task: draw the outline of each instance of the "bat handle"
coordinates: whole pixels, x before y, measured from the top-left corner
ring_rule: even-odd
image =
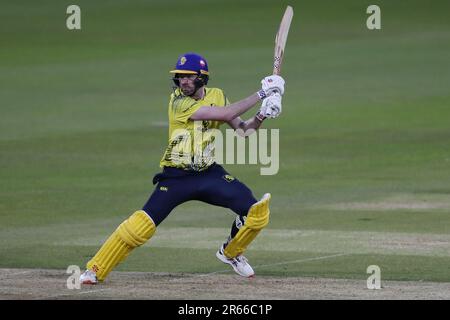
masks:
[[[274,59],[273,70],[273,74],[275,75],[279,75],[281,74],[281,70],[282,56],[275,56]]]

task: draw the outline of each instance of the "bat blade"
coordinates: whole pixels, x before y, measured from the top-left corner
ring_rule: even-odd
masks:
[[[274,64],[273,65],[273,74],[277,75],[281,75],[281,66],[288,35],[290,26],[293,16],[293,9],[291,6],[287,6],[275,38]]]

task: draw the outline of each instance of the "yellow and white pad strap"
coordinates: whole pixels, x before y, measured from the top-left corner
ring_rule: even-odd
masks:
[[[95,272],[99,281],[104,280],[111,270],[119,263],[124,260],[133,249],[143,244],[151,238],[155,232],[156,226],[152,220],[145,211],[139,210],[134,213],[126,220],[119,225],[119,226],[106,241],[96,254],[87,264],[87,269],[91,270]]]
[[[244,225],[240,228],[238,232],[225,248],[224,253],[228,258],[234,258],[240,255],[245,251],[247,247],[254,239],[264,227],[268,224],[270,212],[269,207],[269,203],[271,196],[269,193],[266,193],[261,200],[251,206],[247,215]]]

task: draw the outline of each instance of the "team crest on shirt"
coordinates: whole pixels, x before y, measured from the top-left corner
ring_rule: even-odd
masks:
[[[182,56],[184,57],[181,57],[180,61],[180,65],[184,65],[185,64],[187,60],[186,57]]]
[[[227,182],[231,182],[236,179],[232,176],[230,175],[224,175],[223,177]]]

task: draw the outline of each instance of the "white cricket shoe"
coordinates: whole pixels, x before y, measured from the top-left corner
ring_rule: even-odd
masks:
[[[251,266],[249,264],[247,259],[242,255],[240,255],[236,257],[231,259],[227,258],[223,252],[223,244],[220,249],[217,251],[216,256],[219,260],[226,264],[227,264],[231,265],[235,272],[240,275],[244,277],[253,277],[255,273]]]
[[[96,278],[96,273],[91,270],[86,270],[80,277],[80,283],[83,284],[89,284],[94,285],[98,283],[97,276]]]

